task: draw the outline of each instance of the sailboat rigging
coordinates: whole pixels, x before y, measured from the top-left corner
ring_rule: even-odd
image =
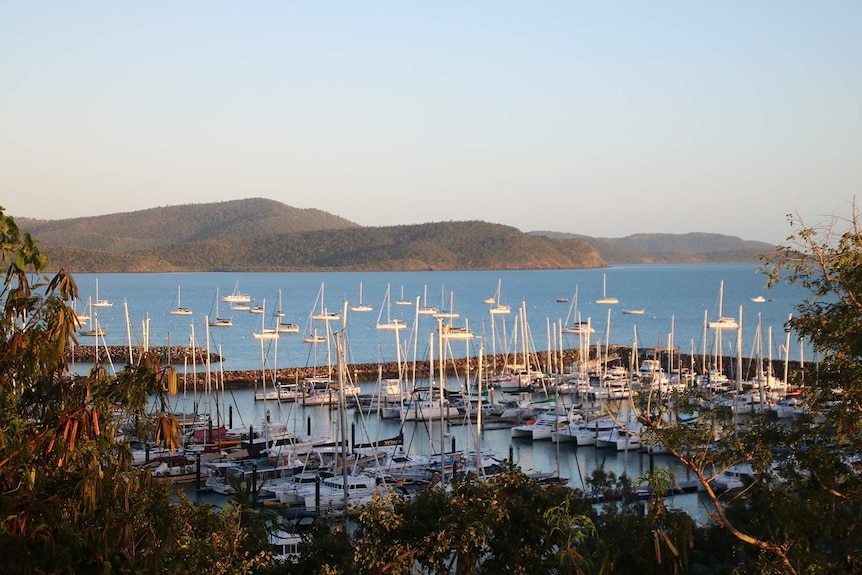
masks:
[[[207,323],[213,327],[230,327],[233,325],[232,318],[226,318],[220,317],[219,312],[219,302],[221,301],[219,298],[219,290],[218,285],[216,289],[215,304],[216,312],[214,318]]]
[[[606,287],[606,274],[603,273],[603,297],[595,301],[598,304],[604,304],[611,305],[619,303],[617,297],[608,297]]]
[[[398,330],[406,328],[406,323],[398,318],[392,320],[390,310],[390,285],[387,283],[387,287],[378,317],[376,326],[378,330]],[[386,312],[386,322],[382,321],[382,315],[385,308]]]
[[[98,278],[96,278],[95,283],[95,298],[90,305],[93,307],[112,307],[113,303],[108,300],[99,298],[99,285]]]
[[[507,305],[503,305],[501,302],[501,279],[498,280],[498,285],[493,301],[488,302],[488,300],[485,300],[486,303],[490,303],[494,305],[489,310],[491,314],[507,314],[511,312],[511,308]]]
[[[363,285],[361,281],[359,284],[359,301],[357,305],[350,307],[351,311],[358,312],[368,312],[373,311],[373,307],[363,302]]]
[[[256,339],[278,339],[279,333],[276,328],[265,328],[265,298],[262,303],[262,307],[264,311],[261,315],[261,330],[258,332],[253,332],[253,337]]]
[[[182,307],[181,302],[181,286],[178,285],[177,292],[177,307],[169,312],[173,315],[190,315],[194,312],[189,308]]]
[[[401,295],[400,299],[396,301],[396,305],[408,306],[413,304],[410,300],[406,300],[404,296],[404,287],[402,283],[401,288]]]

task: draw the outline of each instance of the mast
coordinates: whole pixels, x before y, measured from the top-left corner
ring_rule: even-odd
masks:
[[[347,322],[347,302],[345,301],[343,305],[343,320],[341,330],[335,333],[335,342],[337,354],[338,366],[339,398],[338,411],[340,432],[341,434],[340,443],[342,459],[342,472],[344,496],[345,505],[348,501],[349,491],[347,461],[347,434],[345,389],[346,383],[346,371],[344,347],[344,338]]]

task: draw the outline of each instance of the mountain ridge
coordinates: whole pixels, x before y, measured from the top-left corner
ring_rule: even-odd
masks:
[[[345,271],[593,268],[616,264],[647,263],[757,262],[758,255],[775,249],[771,245],[718,234],[633,234],[624,238],[596,238],[572,233],[545,231],[523,232],[511,226],[480,221],[451,221],[379,227],[364,227],[340,216],[314,209],[299,209],[264,198],[158,207],[130,212],[56,220],[17,218],[20,227],[30,232],[48,254],[53,266],[82,272],[271,271]]]

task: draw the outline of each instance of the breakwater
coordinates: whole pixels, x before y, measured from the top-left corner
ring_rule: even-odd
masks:
[[[197,365],[199,370],[208,363],[206,351],[199,348],[164,346],[151,346],[149,351],[156,354],[163,365],[172,364],[182,373],[184,365],[189,367],[187,377],[194,381],[196,377],[203,381],[205,373],[194,374],[191,365]],[[78,347],[68,355],[70,360],[83,363],[110,362],[119,368],[130,363],[130,349],[125,346],[106,346],[96,350],[91,346]],[[399,377],[399,365],[395,362],[385,363],[357,363],[346,366],[348,375],[354,382],[366,382]],[[609,365],[638,366],[643,357],[658,357],[667,371],[667,349],[641,348],[637,362],[632,362],[632,349],[628,346],[610,346],[601,360]],[[531,365],[537,371],[548,372],[547,366],[563,364],[565,371],[583,362],[579,349],[567,349],[553,354],[557,358],[549,358],[547,352],[537,352],[532,356]],[[333,365],[329,374],[327,366],[291,366],[278,369],[274,379],[280,382],[293,382],[316,376],[337,377],[337,366]],[[237,388],[252,387],[261,382],[262,376],[261,370],[232,370],[223,372],[223,380],[226,386]],[[463,378],[476,375],[479,368],[479,357],[465,358],[446,358],[445,367],[447,376]],[[706,372],[703,355],[674,354],[674,365],[695,374]],[[402,365],[404,379],[427,379],[431,368],[428,361],[405,361]],[[484,357],[484,370],[502,370],[508,363],[517,363],[522,358],[513,359],[511,354]],[[731,380],[735,380],[738,358],[725,356],[721,360],[722,370]],[[744,357],[742,379],[755,376],[755,361]],[[210,352],[209,360],[213,372],[222,373],[218,366],[222,359],[219,355]],[[593,348],[586,360],[591,368],[597,367],[600,362]],[[790,374],[801,368],[799,361],[790,361],[788,366]],[[140,356],[141,350],[132,348],[132,360]],[[781,377],[784,363],[781,368],[775,367],[774,371]],[[272,381],[273,375],[270,369],[266,376],[268,382]],[[706,364],[716,359],[708,356]]]

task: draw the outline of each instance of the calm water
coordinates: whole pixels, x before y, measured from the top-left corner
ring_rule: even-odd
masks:
[[[323,322],[309,319],[323,286],[323,307],[340,313],[346,300],[351,306],[358,303],[361,282],[363,302],[373,306],[374,312],[347,312],[348,362],[394,361],[397,357],[393,332],[375,329],[388,284],[392,288],[389,315],[409,324],[398,336],[412,357],[414,346],[420,359],[427,357],[427,342],[437,323],[431,316],[419,316],[416,330],[415,302],[444,309],[451,307],[461,315],[452,323],[484,336],[471,342],[469,353],[476,356],[482,340],[488,353],[519,344],[511,339],[519,308],[525,308],[533,348],[547,350],[552,326],[575,322],[573,306],[577,289],[577,312],[583,321],[590,320],[596,332],[592,340],[631,345],[637,336],[638,347],[666,346],[672,332],[675,347],[685,352],[714,349],[711,333],[704,344],[704,319],[718,317],[720,303],[724,315],[742,315],[743,355],[751,355],[759,318],[765,342],[771,327],[774,358],[785,339],[783,325],[804,294],[784,283],[773,290],[765,290],[766,276],[756,273],[757,265],[645,265],[612,267],[605,270],[554,270],[532,271],[300,273],[200,273],[75,275],[80,290],[79,311],[85,310],[88,298],[94,299],[97,278],[100,299],[112,300],[114,307],[96,309],[100,325],[106,330],[105,342],[110,345],[140,345],[147,328],[149,345],[188,345],[194,331],[196,344],[222,354],[226,370],[261,368],[261,342],[251,334],[274,321],[271,313],[278,307],[279,291],[286,316],[282,320],[300,325],[300,335],[282,334],[276,351],[273,341],[265,344],[263,354],[268,365],[282,367],[324,365],[332,358],[322,346],[302,343],[302,333],[316,329],[325,333]],[[206,318],[216,316],[216,289],[222,297],[237,287],[267,309],[266,316],[228,309],[229,303],[219,302],[218,315],[233,317],[233,328],[211,328],[207,342]],[[497,315],[493,323],[484,299],[494,296],[500,282],[500,302],[512,307],[511,315]],[[607,295],[618,298],[619,305],[609,306],[594,303],[603,293],[603,274],[606,274]],[[181,305],[195,311],[191,316],[170,315],[169,311],[177,306],[178,285],[181,289]],[[726,352],[735,353],[736,333],[726,331],[721,345]],[[469,352],[464,342],[453,343],[452,356],[464,356]],[[578,348],[577,336],[564,336],[565,348]],[[643,308],[644,315],[622,314],[622,309]],[[766,303],[752,303],[751,298],[762,294]],[[798,344],[791,346],[791,358],[798,358]],[[402,297],[415,305],[395,305]],[[92,344],[93,338],[82,338],[82,344]],[[561,296],[571,300],[567,303],[556,302]],[[123,302],[128,308],[128,328]],[[383,305],[383,322],[388,311]],[[719,297],[723,281],[723,298]]]
[[[461,316],[451,322],[481,336],[470,343],[454,341],[446,357],[477,355],[481,341],[487,350],[501,352],[510,344],[518,308],[525,308],[533,349],[547,350],[551,326],[572,323],[576,289],[578,314],[596,328],[594,339],[631,346],[636,336],[639,347],[666,346],[672,332],[676,349],[700,353],[716,345],[712,332],[704,340],[704,318],[716,319],[721,304],[723,315],[742,316],[742,354],[752,355],[758,321],[762,327],[765,351],[780,359],[779,346],[785,342],[784,324],[804,293],[784,284],[773,290],[765,290],[766,276],[756,273],[757,265],[651,265],[611,267],[605,270],[493,271],[467,272],[234,273],[99,274],[99,298],[112,300],[114,307],[96,309],[108,345],[141,345],[147,331],[149,345],[188,345],[193,332],[196,344],[222,354],[225,370],[324,365],[337,360],[324,346],[302,343],[302,335],[315,327],[322,333],[323,323],[308,319],[313,310],[343,311],[343,304],[357,305],[361,282],[363,302],[375,307],[373,312],[347,312],[347,362],[393,361],[397,358],[394,332],[375,329],[388,284],[391,294],[390,317],[404,320],[409,326],[398,334],[407,358],[428,359],[428,339],[437,326],[433,318],[415,315],[415,303],[457,311]],[[673,468],[680,478],[685,472],[670,457],[616,452],[566,444],[512,440],[509,429],[487,430],[478,436],[474,426],[454,425],[443,428],[438,423],[408,423],[404,430],[408,447],[415,453],[430,453],[444,447],[488,447],[504,458],[510,455],[526,471],[558,471],[580,488],[596,467],[637,477],[652,466]],[[290,423],[297,432],[337,437],[337,413],[326,407],[304,407],[293,404],[255,401],[251,390],[237,390],[218,400],[220,418],[236,427],[258,426],[266,417]],[[207,319],[216,315],[216,289],[222,297],[237,287],[267,309],[264,315],[229,310],[227,303],[219,302],[219,315],[233,317],[234,327],[206,329]],[[361,442],[396,435],[398,422],[363,417],[349,413],[349,432]],[[255,339],[252,334],[275,321],[271,314],[277,307],[280,290],[284,320],[300,325],[300,334],[282,334],[277,343]],[[80,291],[79,312],[85,308],[88,297],[95,299],[96,275],[76,274]],[[492,318],[484,299],[494,296],[499,282],[501,303],[510,305],[514,313]],[[674,503],[698,518],[704,516],[698,495],[678,495]],[[192,316],[178,316],[168,313],[177,306],[177,286],[181,287],[181,305],[195,310]],[[594,303],[603,294],[604,273],[607,295],[618,298],[619,305],[609,306]],[[735,353],[736,333],[729,332],[722,343],[725,353]],[[175,398],[177,410],[190,411],[194,400],[187,395]],[[564,347],[578,348],[576,336],[565,336]],[[643,308],[644,315],[622,314],[628,308]],[[799,359],[800,345],[791,345],[791,358]],[[753,303],[750,298],[763,294],[765,303]],[[215,412],[215,405],[203,405],[200,411]],[[395,305],[403,297],[414,305]],[[82,338],[84,345],[92,345],[93,338]],[[366,392],[375,384],[362,383]]]

